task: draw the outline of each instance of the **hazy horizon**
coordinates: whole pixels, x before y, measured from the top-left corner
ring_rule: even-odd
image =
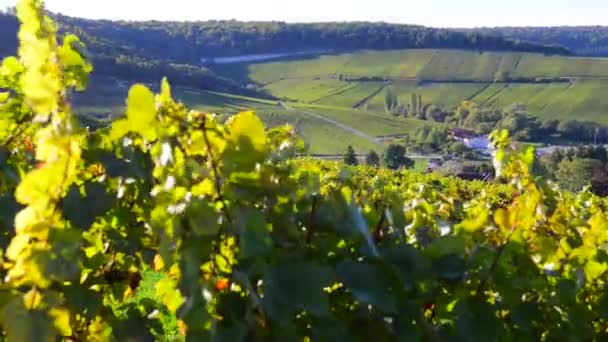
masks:
[[[385,22],[451,28],[499,27],[510,26],[607,26],[608,1],[598,0],[500,0],[496,1],[470,0],[455,1],[451,0],[428,0],[415,2],[408,0],[376,0],[372,2],[361,0],[336,0],[330,1],[316,0],[288,3],[276,0],[260,0],[256,1],[236,0],[204,5],[194,0],[174,0],[169,3],[158,0],[108,0],[102,1],[80,0],[47,0],[45,5],[49,10],[66,15],[94,19],[131,20],[137,21],[148,20],[177,21],[217,20],[263,21],[307,22],[347,22],[358,21]],[[17,0],[0,0],[0,8],[14,6]]]

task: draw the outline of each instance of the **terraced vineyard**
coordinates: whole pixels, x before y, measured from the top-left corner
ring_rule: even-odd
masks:
[[[608,58],[584,58],[510,52],[478,52],[451,50],[421,50],[382,51],[369,51],[331,55],[296,60],[224,66],[215,71],[221,74],[261,85],[271,95],[304,103],[312,103],[345,108],[360,108],[383,115],[385,94],[389,86],[399,99],[400,103],[408,104],[413,93],[421,95],[423,103],[438,105],[445,108],[453,108],[466,99],[491,108],[504,108],[516,103],[525,104],[530,113],[543,119],[575,119],[607,123],[608,118],[606,114],[608,86]]]
[[[423,104],[433,104],[450,110],[466,99],[488,108],[502,109],[516,103],[525,104],[530,114],[545,119],[575,119],[607,123],[608,93],[608,58],[581,58],[510,52],[478,52],[451,50],[403,50],[399,51],[364,51],[268,62],[219,65],[212,67],[216,73],[245,84],[255,84],[276,100],[268,100],[176,87],[175,96],[193,109],[221,113],[250,109],[257,110],[268,125],[291,124],[295,126],[313,153],[342,153],[348,145],[353,145],[359,153],[372,149],[380,152],[384,147],[376,138],[383,135],[412,133],[420,127],[435,123],[413,119],[397,118],[386,113],[385,106],[386,91],[390,91],[397,96],[400,104],[408,105],[413,94],[420,94]],[[118,80],[93,81],[93,87],[86,95],[75,98],[76,108],[80,114],[95,114],[120,113],[124,106],[127,84],[117,87]],[[103,109],[95,106],[103,102]]]

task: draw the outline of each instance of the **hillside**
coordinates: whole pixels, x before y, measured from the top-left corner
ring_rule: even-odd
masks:
[[[414,135],[420,127],[445,126],[453,123],[435,122],[424,115],[404,117],[386,113],[385,98],[393,93],[399,105],[407,107],[414,95],[421,100],[421,110],[433,109],[452,110],[466,100],[485,108],[499,111],[517,104],[524,104],[530,114],[544,120],[557,119],[564,122],[578,120],[608,123],[605,111],[608,74],[608,59],[568,57],[569,50],[557,46],[551,41],[524,43],[516,39],[497,38],[498,33],[460,32],[416,26],[379,23],[344,23],[298,24],[224,21],[212,22],[123,22],[83,19],[54,15],[61,32],[74,32],[87,44],[84,52],[95,65],[93,85],[86,94],[75,95],[76,110],[86,122],[96,125],[123,111],[126,90],[131,83],[142,82],[154,85],[165,75],[175,85],[178,99],[199,110],[221,113],[233,113],[241,109],[256,109],[267,125],[291,124],[306,141],[312,153],[340,153],[350,144],[359,151],[383,150],[386,135]],[[11,14],[0,14],[1,56],[15,52],[17,21]]]
[[[458,50],[422,50],[372,51],[322,56],[315,58],[259,63],[214,66],[214,71],[229,78],[257,84],[274,96],[307,103],[330,105],[353,108],[363,105],[369,110],[384,112],[385,87],[389,84],[403,103],[408,103],[412,93],[420,94],[425,104],[433,104],[448,108],[454,107],[467,100],[492,108],[505,108],[520,102],[527,106],[531,114],[544,119],[575,119],[608,123],[606,94],[608,90],[608,59],[559,56],[545,56],[540,54],[485,52],[481,53]]]
[[[60,24],[61,32],[75,33],[86,44],[86,50],[82,51],[95,65],[94,76],[109,76],[126,80],[131,83],[140,82],[155,81],[165,76],[169,78],[176,84],[205,89],[255,96],[266,96],[264,94],[233,81],[216,75],[210,70],[200,65],[174,62],[156,58],[147,54],[140,54],[133,48],[122,45],[116,41],[94,36],[79,28],[70,26],[63,28]],[[13,15],[0,12],[0,58],[16,54],[18,21]]]

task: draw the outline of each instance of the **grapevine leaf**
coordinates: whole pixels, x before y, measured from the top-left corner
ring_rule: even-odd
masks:
[[[83,91],[88,81],[88,74],[92,71],[92,67],[85,59],[82,54],[78,49],[82,49],[83,45],[77,37],[73,35],[66,35],[64,39],[63,45],[58,48],[59,56],[63,66],[67,85],[74,87],[79,91]]]
[[[84,288],[79,285],[71,284],[63,287],[62,291],[70,308],[78,312],[85,317],[92,319],[97,315],[102,306],[102,298],[100,297],[98,292],[93,290]]]
[[[448,237],[440,237],[434,240],[424,251],[424,253],[431,257],[435,259],[444,257],[451,254],[460,254],[464,253],[465,249],[465,242],[462,238],[458,237],[446,236]]]
[[[23,72],[24,68],[23,67],[17,58],[11,56],[4,59],[0,68],[0,76],[8,78],[8,77],[15,76],[20,73]]]
[[[78,228],[85,229],[89,228],[95,221],[97,217],[102,216],[106,211],[110,209],[113,204],[114,198],[110,197],[105,189],[100,183],[87,183],[84,190],[85,194],[81,194],[80,190],[75,186],[71,187],[67,195],[62,202],[62,206],[65,217]]]
[[[177,282],[169,277],[165,277],[158,281],[155,286],[156,292],[156,296],[163,302],[170,312],[175,313],[183,303],[184,299],[183,297],[177,288]]]
[[[127,101],[127,117],[129,130],[137,133],[149,141],[154,141],[157,137],[156,109],[154,95],[145,85],[137,84],[130,89]],[[122,129],[116,128],[119,132]]]
[[[354,196],[351,189],[347,187],[343,187],[341,192],[344,200],[346,204],[349,215],[350,221],[348,224],[351,224],[355,231],[363,237],[365,244],[366,252],[373,256],[377,256],[378,252],[374,243],[368,226],[360,207],[356,204],[354,200]]]
[[[225,342],[246,341],[247,330],[247,326],[243,323],[237,323],[232,326],[226,326],[223,324],[218,325],[213,334],[212,338],[214,342]]]
[[[377,265],[369,263],[352,262],[348,261],[338,265],[336,270],[340,279],[345,285],[347,289],[351,291],[356,299],[363,303],[370,304],[387,313],[397,313],[397,296],[389,278],[386,272]]]
[[[464,340],[471,341],[496,341],[505,336],[506,332],[502,323],[496,316],[495,310],[490,304],[473,299],[460,302],[454,310],[458,313],[456,325],[457,334]]]
[[[258,212],[251,212],[244,217],[246,220],[245,228],[240,240],[240,247],[241,257],[245,259],[264,256],[271,252],[272,244],[271,238],[263,215]]]
[[[11,341],[31,341],[33,342],[42,340],[47,341],[53,340],[59,335],[55,329],[53,322],[49,316],[43,311],[38,309],[28,310],[25,305],[23,297],[13,297],[2,310],[1,315],[2,324],[6,331],[7,339]]]
[[[197,200],[190,205],[185,214],[191,227],[197,235],[213,236],[220,230],[220,214],[215,206],[211,202]]]
[[[396,246],[388,249],[383,252],[384,259],[392,265],[401,279],[406,290],[411,290],[416,284],[416,282],[428,276],[430,269],[430,265],[428,261],[418,250],[411,246],[406,245],[404,246]]]
[[[433,260],[432,265],[433,270],[437,276],[441,279],[449,280],[454,281],[461,279],[464,274],[465,270],[465,261],[463,257],[458,255],[451,254],[446,256]]]
[[[281,322],[286,322],[295,311],[301,309],[305,310],[313,315],[324,317],[329,315],[329,306],[327,294],[323,292],[323,288],[330,286],[335,278],[334,274],[329,267],[319,265],[311,263],[300,263],[273,267],[266,272],[263,278],[264,294],[262,301],[263,305],[272,319]]]
[[[229,125],[230,131],[230,139],[231,145],[224,153],[224,165],[227,171],[251,171],[257,163],[262,162],[266,155],[267,149],[266,143],[267,139],[263,124],[259,118],[251,112],[243,112],[235,116],[231,121]]]
[[[59,331],[62,336],[72,336],[72,331],[70,323],[70,313],[67,309],[55,307],[49,310],[49,314],[53,320],[53,324],[55,328]]]

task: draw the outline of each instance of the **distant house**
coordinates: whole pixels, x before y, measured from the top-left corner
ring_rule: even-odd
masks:
[[[454,139],[459,141],[463,141],[464,139],[477,137],[479,135],[473,131],[460,128],[451,128],[447,130],[448,135]]]
[[[572,146],[551,145],[551,146],[542,147],[536,148],[536,152],[537,156],[549,155],[554,153],[559,150],[566,151],[573,148]]]
[[[490,149],[491,145],[489,140],[487,136],[478,134],[476,132],[464,129],[458,128],[451,128],[453,129],[448,129],[448,133],[451,138],[457,141],[461,142],[466,146],[471,149],[485,154],[490,154]]]
[[[480,137],[468,138],[464,139],[464,144],[471,149],[476,150],[482,152],[488,152],[489,154],[490,146],[490,142],[488,138],[484,136],[478,136]]]

